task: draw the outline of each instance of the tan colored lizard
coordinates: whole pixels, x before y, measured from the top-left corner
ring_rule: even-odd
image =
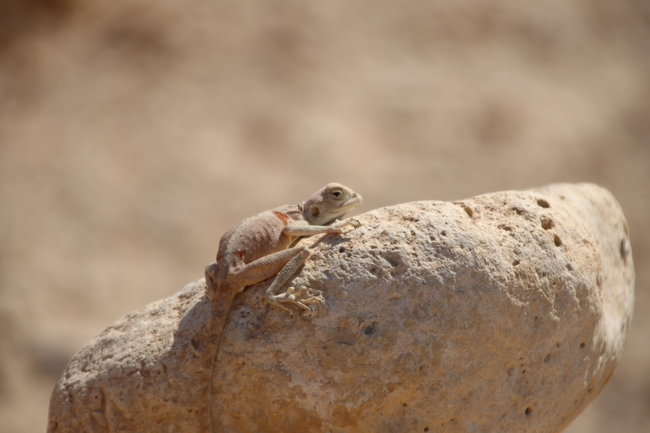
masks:
[[[308,247],[293,247],[300,237],[322,234],[340,234],[346,226],[359,227],[360,223],[356,219],[338,220],[362,203],[362,197],[350,189],[340,184],[330,183],[302,203],[294,205],[287,205],[246,218],[232,227],[221,237],[215,262],[205,267],[206,291],[213,307],[210,328],[212,333],[210,340],[213,378],[223,329],[235,295],[249,286],[275,276],[265,293],[270,303],[288,310],[282,303],[292,303],[305,310],[311,311],[310,305],[325,302],[320,291],[312,291],[304,286],[298,288],[290,287],[282,294],[278,291],[294,275],[309,256]],[[213,413],[212,379],[208,386],[209,409],[206,420],[208,431],[212,431]]]
[[[287,310],[281,303],[292,303],[306,310],[310,310],[310,304],[325,303],[320,291],[314,292],[304,286],[298,288],[290,287],[283,293],[279,293],[279,289],[293,276],[310,255],[307,247],[292,247],[300,237],[322,234],[340,234],[346,226],[359,227],[359,223],[356,219],[338,220],[344,215],[361,204],[363,197],[346,187],[336,183],[330,183],[301,204],[282,206],[245,219],[229,229],[220,240],[216,262],[205,267],[205,278],[208,296],[216,309],[217,326],[221,332],[234,297],[246,287],[275,276],[274,280],[266,291],[266,296],[270,303]]]

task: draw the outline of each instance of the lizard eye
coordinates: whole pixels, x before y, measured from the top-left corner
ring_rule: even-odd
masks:
[[[340,198],[343,194],[343,190],[339,188],[337,188],[331,191],[331,195],[335,198]]]

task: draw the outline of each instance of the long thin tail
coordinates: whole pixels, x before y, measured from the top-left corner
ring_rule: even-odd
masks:
[[[207,387],[208,391],[207,402],[208,400],[207,419],[208,432],[213,433],[214,431],[212,423],[212,412],[213,408],[212,395],[212,383],[215,375],[218,355],[223,332],[228,315],[236,292],[232,290],[218,290],[213,278],[216,273],[217,267],[216,263],[207,266],[205,271],[206,289],[209,298],[213,308],[213,314],[211,322],[212,332],[211,339],[213,342],[213,353],[211,354],[212,364],[210,369],[211,373],[209,378],[210,382]]]

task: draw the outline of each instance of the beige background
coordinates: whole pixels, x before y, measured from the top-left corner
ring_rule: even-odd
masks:
[[[455,200],[491,191],[528,188],[555,182],[593,181],[613,191],[628,217],[637,272],[637,310],[622,361],[606,390],[569,428],[569,432],[650,432],[650,148],[650,3],[646,0],[548,0],[540,3],[509,0],[417,1],[356,0],[309,2],[298,0],[112,0],[0,0],[0,432],[44,431],[50,390],[72,353],[117,318],[152,301],[166,297],[202,275],[203,266],[213,259],[220,234],[231,224],[258,211],[302,200],[329,180],[345,183],[365,196],[361,212],[386,205],[422,199]]]

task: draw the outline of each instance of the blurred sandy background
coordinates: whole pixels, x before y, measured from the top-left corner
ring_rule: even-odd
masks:
[[[650,432],[650,99],[650,2],[646,0],[553,0],[526,3],[516,0],[409,1],[358,0],[309,2],[298,0],[149,0],[0,0],[0,433],[44,432],[50,391],[67,361],[82,345],[122,315],[177,291],[186,283],[202,277],[203,266],[213,259],[221,233],[239,219],[281,204],[298,202],[329,181],[344,182],[365,196],[361,212],[386,205],[422,199],[454,200],[497,190],[528,188],[556,182],[593,181],[613,191],[629,219],[637,278],[637,305],[624,356],[606,391],[569,427],[569,432]]]

